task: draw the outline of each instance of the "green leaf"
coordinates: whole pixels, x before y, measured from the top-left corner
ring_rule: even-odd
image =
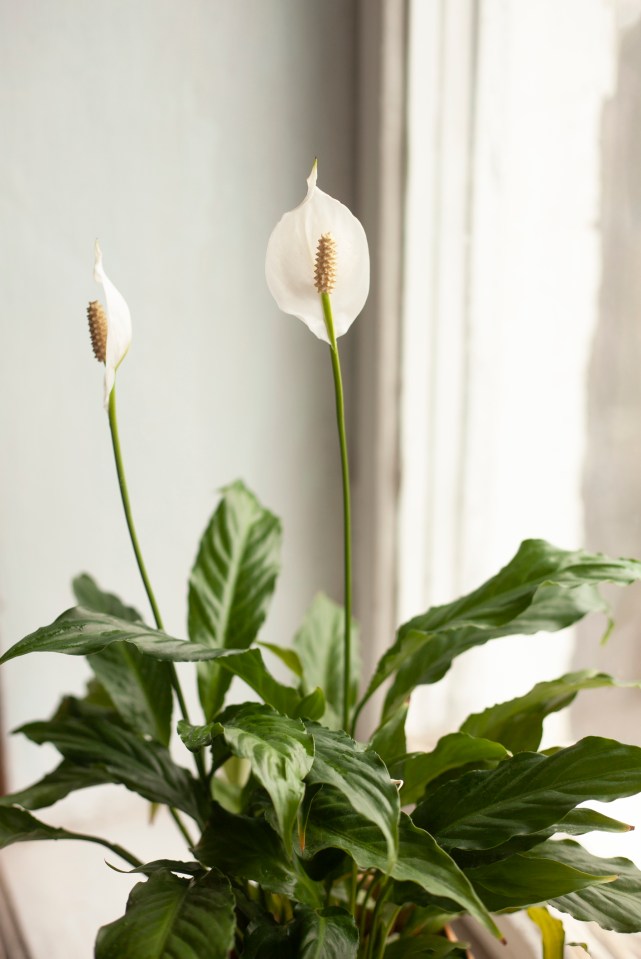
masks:
[[[596,921],[602,928],[623,933],[641,932],[641,872],[630,860],[623,858],[604,858],[593,856],[579,844],[570,840],[546,842],[531,852],[543,854],[560,862],[569,863],[583,870],[602,873],[617,874],[618,878],[614,882],[604,885],[594,886],[553,899],[549,904],[581,921]]]
[[[515,836],[528,835],[558,822],[578,804],[589,799],[609,800],[633,794],[641,790],[641,748],[596,737],[588,737],[571,746],[548,756],[535,753],[521,753],[504,761],[494,770],[472,772],[445,783],[416,808],[413,818],[417,824],[431,832],[443,846],[461,849],[491,849]]]
[[[359,935],[352,915],[340,908],[329,908],[318,911],[303,907],[298,912],[299,939],[298,954],[299,959],[356,959],[359,941]]]
[[[390,716],[387,721],[380,725],[373,735],[369,745],[389,767],[407,752],[407,746],[405,732],[405,724],[410,701],[405,701]]]
[[[68,831],[64,829],[51,826],[38,820],[27,811],[13,807],[0,807],[0,849],[19,842],[53,840],[71,840],[95,843],[106,847],[113,853],[133,864],[138,861],[121,847],[99,837]]]
[[[198,859],[206,865],[216,866],[227,875],[255,882],[268,891],[280,893],[313,906],[320,905],[320,891],[301,869],[296,868],[296,859],[289,860],[282,841],[264,818],[235,815],[214,802],[211,819],[194,851]]]
[[[256,497],[238,480],[223,491],[223,497],[202,537],[197,557],[190,576],[188,606],[188,628],[190,639],[195,643],[219,649],[246,649],[254,642],[264,621],[280,567],[280,550],[282,534],[280,521],[260,504]],[[221,707],[230,681],[229,673],[222,673],[216,665],[204,665],[199,668],[199,691],[206,719],[211,720]]]
[[[171,733],[172,697],[171,666],[166,662],[160,662],[140,652],[128,643],[114,643],[102,651],[86,658],[89,665],[109,695],[116,708],[126,723],[144,735],[148,735],[164,745],[168,745]]]
[[[501,936],[468,879],[445,851],[441,849],[429,834],[415,826],[407,815],[401,813],[398,857],[388,872],[394,880],[415,883],[432,896],[443,897],[458,903],[494,934]],[[360,869],[376,869],[388,873],[387,849],[378,829],[359,812],[351,807],[344,797],[334,789],[325,786],[317,794],[312,804],[306,830],[306,853],[310,858],[321,850],[327,848],[338,848],[348,853]]]
[[[302,693],[308,694],[317,686],[324,691],[327,707],[323,719],[324,725],[334,729],[340,729],[342,725],[344,690],[343,686],[345,610],[323,594],[318,594],[315,599],[293,641],[293,647],[299,658],[303,672]],[[361,664],[358,649],[358,623],[352,619],[351,636],[351,675],[350,710],[357,697]]]
[[[609,817],[595,810],[585,807],[580,807],[572,811],[557,824],[555,831],[573,835],[582,835],[594,831],[599,831],[617,833],[631,832],[635,827]]]
[[[383,762],[371,749],[357,743],[343,732],[330,730],[315,723],[307,723],[307,727],[313,738],[315,751],[314,760],[307,779],[310,784],[327,784],[336,788],[360,814],[378,827],[387,845],[389,863],[393,861],[397,854],[400,805],[398,793]]]
[[[300,718],[312,721],[320,720],[326,712],[326,704],[324,692],[318,687],[302,698],[294,713],[294,718]]]
[[[541,933],[543,948],[543,959],[563,959],[564,952],[565,936],[563,925],[561,921],[551,916],[547,909],[539,907],[533,907],[527,910],[528,917],[538,926]]]
[[[0,798],[0,805],[17,805],[27,809],[37,809],[47,807],[54,804],[76,790],[113,782],[109,774],[97,767],[89,767],[76,764],[65,759],[59,766],[41,780],[26,788],[4,796]]]
[[[169,871],[178,875],[198,878],[206,875],[206,870],[197,862],[188,862],[166,859],[150,861],[130,870],[122,870],[109,866],[116,871],[125,874],[143,874],[149,877],[155,873],[161,871]]]
[[[302,666],[298,654],[290,647],[285,647],[274,644],[260,641],[257,645],[269,651],[284,663],[298,678],[302,678]]]
[[[109,694],[118,711],[127,724],[167,745],[170,738],[172,708],[173,704],[171,666],[143,655],[129,644],[115,644],[92,656],[88,661],[95,674]],[[129,622],[141,622],[141,616],[134,608],[125,606],[116,595],[102,591],[89,575],[83,574],[73,579],[73,590],[79,605],[95,612],[104,613]]]
[[[130,895],[125,916],[100,929],[96,943],[95,959],[199,959],[205,955],[210,959],[227,959],[233,944],[235,929],[234,899],[228,879],[214,871],[200,879],[182,879],[167,871],[155,872],[147,881],[136,885]]]
[[[186,748],[193,752],[199,752],[201,749],[211,745],[214,739],[221,735],[223,731],[223,727],[221,723],[217,722],[212,722],[205,725],[193,725],[184,720],[179,720],[177,726],[177,730],[180,737]]]
[[[40,840],[81,839],[85,837],[66,830],[53,827],[39,821],[29,813],[21,809],[2,806],[0,810],[0,849],[18,842]]]
[[[261,921],[253,921],[244,940],[242,959],[298,959],[298,939],[296,922],[277,924],[269,914],[268,916],[261,917]]]
[[[446,771],[471,763],[498,762],[508,757],[510,753],[499,743],[461,733],[452,733],[441,738],[431,753],[413,753],[406,756],[394,766],[395,776],[405,782],[401,790],[401,800],[404,805],[416,802],[424,793],[426,785]]]
[[[571,811],[558,822],[550,825],[539,831],[525,835],[518,835],[490,849],[465,852],[457,850],[454,854],[459,865],[464,869],[489,864],[516,854],[525,853],[557,834],[580,835],[593,831],[620,832],[629,832],[632,827],[586,807],[579,807]]]
[[[460,728],[462,732],[500,742],[512,752],[536,750],[540,744],[543,730],[543,721],[548,715],[564,708],[571,703],[579,691],[607,687],[625,687],[636,686],[640,684],[618,682],[608,675],[594,671],[588,670],[564,675],[556,680],[538,683],[526,695],[491,707],[482,712],[468,717]]]
[[[464,942],[450,942],[443,936],[430,933],[422,933],[418,935],[402,938],[386,946],[383,959],[436,959],[445,959],[450,956],[459,957],[467,957],[468,944]]]
[[[73,592],[79,605],[96,612],[102,612],[129,622],[142,622],[143,618],[135,608],[126,605],[114,594],[103,591],[91,576],[85,573],[75,577],[72,583]]]
[[[184,811],[200,824],[206,819],[208,807],[207,799],[201,786],[188,771],[174,763],[166,747],[152,740],[147,741],[120,724],[114,715],[90,708],[80,701],[69,699],[52,721],[28,723],[18,730],[35,743],[52,743],[64,757],[77,765],[94,769],[108,777],[110,782],[121,784],[152,802],[159,802]]]
[[[432,609],[400,627],[395,643],[379,662],[366,694],[359,704],[358,711],[388,677],[396,674],[385,700],[384,717],[388,717],[416,686],[437,681],[448,671],[454,658],[469,649],[499,637],[558,630],[571,625],[590,612],[608,610],[598,590],[598,584],[606,582],[625,585],[641,578],[641,563],[634,560],[619,560],[583,552],[566,552],[539,540],[526,540],[508,565],[478,589],[452,603]]]
[[[295,689],[280,684],[266,670],[260,651],[255,648],[241,651],[233,650],[221,650],[178,639],[140,623],[132,623],[104,614],[75,607],[65,612],[51,625],[43,627],[21,640],[8,650],[0,660],[0,665],[14,658],[33,652],[55,652],[64,654],[89,656],[102,650],[117,642],[130,643],[140,651],[161,660],[180,662],[216,660],[222,668],[246,682],[263,700],[285,714],[292,715],[300,704],[300,696]]]
[[[545,856],[545,849],[549,844],[542,844],[537,850],[516,855],[492,864],[466,870],[466,874],[488,909],[494,912],[522,907],[547,901],[597,883],[607,883],[616,878],[616,874],[606,874],[602,872],[584,871],[572,864],[559,862]]]
[[[272,800],[281,836],[288,854],[292,849],[292,834],[298,810],[305,791],[303,780],[311,768],[314,755],[314,741],[301,721],[281,715],[268,706],[247,704],[229,721],[224,723],[223,734],[234,755],[249,760],[254,775],[266,790]]]

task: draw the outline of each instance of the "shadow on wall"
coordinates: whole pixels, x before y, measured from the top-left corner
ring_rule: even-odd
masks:
[[[641,557],[641,266],[641,130],[638,119],[641,114],[641,20],[620,34],[616,94],[605,104],[602,123],[602,184],[601,223],[602,275],[598,324],[595,333],[587,381],[587,433],[583,489],[585,516],[585,547],[614,555]],[[574,667],[594,667],[627,681],[641,680],[641,589],[638,585],[610,597],[616,627],[610,641],[602,646],[597,624],[582,623],[578,629]],[[599,733],[641,745],[641,690],[631,689],[583,694],[573,706],[573,730],[578,736],[595,732],[593,716],[598,716]]]

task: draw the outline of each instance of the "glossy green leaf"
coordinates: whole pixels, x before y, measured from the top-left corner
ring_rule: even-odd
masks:
[[[64,759],[59,766],[33,785],[10,794],[0,797],[0,805],[17,805],[27,809],[38,809],[47,807],[54,804],[74,791],[113,782],[110,775],[97,766],[91,767],[77,764]]]
[[[78,839],[83,837],[63,829],[57,828],[41,822],[24,810],[13,807],[1,806],[0,811],[0,849],[18,842],[40,840]]]
[[[286,924],[276,924],[270,916],[263,916],[253,921],[244,942],[243,959],[355,959],[358,947],[358,934],[353,917],[342,909],[332,908],[316,910],[303,906],[297,908],[295,919]]]
[[[137,609],[123,603],[116,595],[102,590],[91,576],[85,573],[75,577],[72,583],[73,592],[79,605],[89,610],[104,613],[129,622],[142,622],[143,618]]]
[[[238,480],[223,491],[223,497],[202,537],[195,563],[190,576],[188,604],[188,629],[190,638],[194,643],[219,649],[246,649],[254,642],[264,621],[280,567],[280,550],[282,533],[280,521],[260,504],[256,497]],[[199,692],[206,718],[211,721],[221,707],[231,679],[214,664],[199,666]]]
[[[597,922],[602,928],[623,933],[641,932],[641,871],[628,859],[618,857],[606,859],[592,855],[579,844],[570,840],[546,842],[532,851],[564,863],[571,863],[582,870],[604,873],[615,874],[619,877],[612,883],[587,888],[552,900],[549,904],[579,920]]]
[[[142,874],[148,877],[159,871],[169,871],[178,875],[198,878],[204,876],[207,872],[201,864],[194,861],[188,862],[166,859],[150,861],[130,870],[124,870],[116,869],[115,871],[130,875],[133,874]]]
[[[556,835],[582,835],[592,831],[623,832],[629,831],[634,828],[586,807],[579,807],[572,810],[558,822],[551,824],[544,829],[525,835],[517,835],[498,845],[486,850],[474,850],[465,852],[460,850],[454,852],[455,857],[461,868],[471,868],[496,862],[514,855],[527,852]]]
[[[579,691],[608,687],[627,687],[640,685],[635,683],[622,683],[615,680],[609,675],[589,670],[564,675],[557,680],[538,683],[526,695],[491,707],[466,719],[460,730],[474,736],[484,737],[501,743],[512,752],[537,750],[541,742],[544,719],[549,715],[566,707],[572,702]]]
[[[0,849],[19,842],[31,841],[70,840],[88,842],[104,846],[133,866],[137,861],[133,856],[121,847],[106,840],[89,834],[78,833],[51,826],[38,820],[27,811],[13,807],[0,806]]]
[[[443,936],[430,933],[420,933],[420,934],[400,939],[386,946],[383,959],[446,959],[446,957],[454,957],[464,959],[467,955],[468,944],[464,942],[452,942]]]
[[[598,584],[608,582],[623,586],[641,578],[641,562],[560,550],[541,540],[526,540],[508,565],[478,589],[452,603],[434,608],[401,626],[394,644],[381,659],[358,710],[384,681],[395,674],[385,701],[384,717],[388,717],[416,686],[437,681],[448,671],[454,658],[467,650],[498,637],[559,630],[571,625],[590,612],[608,610],[598,590]]]
[[[243,946],[242,959],[298,959],[298,931],[295,921],[284,924],[276,923],[270,914],[257,921],[252,922],[246,934]]]
[[[339,730],[342,725],[344,691],[343,687],[344,645],[344,609],[323,594],[318,594],[315,599],[293,641],[293,648],[298,656],[302,669],[302,692],[306,694],[319,687],[323,690],[326,701],[326,709],[323,719],[323,725]],[[357,696],[361,666],[358,648],[358,624],[353,619],[351,631],[351,693],[350,710]]]
[[[76,607],[65,612],[51,625],[43,627],[21,640],[8,650],[0,660],[0,664],[31,652],[54,652],[72,655],[92,655],[116,642],[130,643],[140,651],[158,659],[183,662],[216,660],[231,675],[237,675],[253,689],[266,702],[287,715],[294,714],[302,698],[295,689],[280,684],[267,672],[259,649],[235,650],[221,650],[178,639],[140,623],[132,623],[107,615]]]
[[[511,754],[499,743],[461,733],[454,733],[442,737],[431,753],[413,753],[406,756],[394,766],[394,775],[405,782],[401,790],[401,800],[404,805],[418,801],[424,793],[426,785],[445,772],[472,763],[499,762]]]
[[[206,956],[210,959],[227,959],[234,941],[235,925],[235,902],[229,881],[214,870],[202,879],[181,879],[168,871],[157,871],[146,881],[136,885],[130,895],[125,916],[100,929],[96,943],[95,959],[201,959]]]
[[[594,831],[599,831],[617,833],[624,833],[634,830],[633,826],[607,816],[602,813],[587,807],[581,807],[573,810],[557,824],[555,831],[561,833],[565,833],[569,835],[582,835]]]
[[[278,658],[298,678],[302,677],[303,671],[299,656],[291,647],[285,647],[275,644],[262,641],[257,644],[262,648],[266,649]]]
[[[320,687],[316,687],[313,691],[303,697],[293,713],[294,718],[300,718],[312,721],[318,721],[323,717],[326,711],[326,701],[323,691]]]
[[[214,802],[211,819],[194,851],[198,859],[206,865],[216,866],[227,875],[255,882],[268,891],[280,893],[313,906],[320,905],[322,890],[306,876],[302,868],[296,866],[296,860],[288,857],[281,839],[264,818],[236,815],[229,812]]]
[[[201,749],[211,745],[214,739],[221,735],[223,731],[223,727],[221,723],[217,722],[213,722],[203,725],[193,725],[184,720],[179,720],[177,726],[177,730],[180,737],[186,748],[193,752],[199,752]]]
[[[224,723],[223,734],[234,755],[249,761],[254,775],[270,796],[274,807],[281,837],[288,853],[292,850],[292,834],[298,810],[305,791],[303,781],[312,766],[314,754],[314,741],[302,722],[279,714],[269,706],[249,704],[239,710],[231,720]]]
[[[117,643],[93,655],[88,661],[95,674],[109,694],[119,713],[128,724],[142,733],[150,735],[166,746],[169,742],[171,730],[171,718],[173,702],[171,669],[170,665],[144,655],[129,644]],[[141,617],[137,610],[122,603],[118,597],[102,590],[89,575],[83,574],[73,580],[73,590],[79,605],[89,610],[114,616],[129,622],[141,622]]]
[[[459,904],[474,916],[494,934],[499,935],[495,925],[467,878],[451,858],[428,833],[415,826],[407,815],[401,814],[398,857],[390,872],[391,877],[397,881],[414,883],[431,895],[445,898]],[[348,803],[342,795],[330,787],[323,787],[317,794],[311,806],[306,833],[306,855],[311,857],[322,849],[337,848],[347,852],[361,869],[376,869],[387,873],[388,862],[387,849],[378,829]]]
[[[201,786],[187,770],[174,763],[166,747],[152,740],[147,741],[120,724],[115,717],[101,710],[90,709],[80,701],[70,699],[51,721],[28,723],[18,730],[34,743],[52,743],[64,757],[75,764],[97,769],[113,782],[121,784],[152,802],[163,803],[183,811],[202,824],[206,818],[208,806],[207,799]]]
[[[397,788],[392,782],[389,773],[384,764],[373,750],[357,743],[343,732],[328,729],[315,723],[308,723],[307,727],[314,741],[315,756],[308,778],[309,784],[327,784],[336,788],[359,813],[378,827],[387,845],[389,863],[394,860],[397,853],[400,804]]]
[[[585,871],[570,863],[560,862],[545,856],[545,849],[548,844],[542,844],[536,850],[516,855],[492,864],[466,870],[466,874],[488,909],[494,912],[522,907],[544,902],[598,883],[610,882],[617,876],[600,872]]]
[[[528,917],[537,925],[541,933],[543,950],[543,959],[563,959],[564,953],[565,935],[563,925],[561,921],[551,916],[547,909],[540,907],[533,907],[527,910]]]
[[[591,799],[607,801],[641,791],[641,749],[598,737],[588,737],[571,746],[548,756],[535,753],[521,753],[504,761],[494,770],[472,772],[445,783],[416,808],[413,818],[417,824],[431,832],[443,846],[466,850],[491,849],[515,836],[535,833],[559,821],[581,802]]]
[[[404,756],[407,751],[407,746],[405,732],[405,724],[409,705],[408,701],[402,703],[389,717],[386,722],[380,725],[372,736],[370,743],[371,748],[378,754],[388,767],[395,761]]]
[[[298,959],[356,959],[359,937],[353,917],[341,908],[328,908],[321,910],[313,910],[304,906],[298,911],[297,920],[299,930]]]

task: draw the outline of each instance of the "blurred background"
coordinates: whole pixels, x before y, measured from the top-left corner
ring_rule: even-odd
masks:
[[[364,314],[340,343],[346,381],[354,500],[356,612],[362,624],[364,669],[367,676],[402,620],[475,587],[507,563],[524,537],[545,537],[559,546],[641,557],[641,376],[641,0],[144,0],[0,0],[0,319],[5,347],[0,353],[0,644],[4,649],[73,604],[70,579],[84,570],[129,603],[146,609],[122,517],[102,396],[102,371],[90,354],[85,305],[100,294],[92,275],[94,238],[100,238],[107,272],[130,304],[134,327],[133,346],[117,377],[121,438],[139,536],[169,633],[185,635],[186,583],[198,541],[223,485],[240,476],[285,523],[283,570],[263,639],[287,644],[318,589],[341,601],[341,506],[331,371],[325,348],[299,322],[278,312],[263,281],[265,242],[279,217],[302,200],[313,159],[319,157],[319,186],[351,207],[366,226],[372,254],[372,291]],[[607,646],[599,646],[606,619],[563,635],[504,640],[462,656],[443,685],[417,691],[408,722],[414,744],[427,746],[466,715],[575,668],[597,667],[626,679],[641,679],[640,591],[635,588],[612,598],[617,626]],[[120,914],[132,880],[107,870],[101,850],[42,843],[9,848],[1,859],[33,959],[85,959],[97,927]],[[53,753],[5,734],[21,722],[50,715],[63,692],[82,692],[88,670],[74,658],[49,655],[11,661],[0,674],[4,777],[10,789],[27,785],[55,764]],[[72,797],[41,817],[60,825],[120,831],[143,856],[172,855],[173,833],[149,829],[144,802],[105,787]],[[581,695],[569,720],[553,716],[546,734],[551,745],[594,731],[641,743],[641,693],[634,689]]]

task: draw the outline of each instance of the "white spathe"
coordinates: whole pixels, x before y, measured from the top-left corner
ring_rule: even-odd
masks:
[[[335,336],[340,336],[347,331],[364,306],[369,291],[370,273],[369,253],[367,239],[362,225],[346,206],[317,188],[317,166],[315,162],[307,182],[308,190],[304,201],[293,210],[284,214],[272,232],[267,246],[265,270],[268,287],[280,309],[301,319],[318,338],[330,343],[325,324],[321,298],[314,284],[314,270],[318,241],[323,234],[331,234],[336,244],[336,279],[331,297]]]
[[[95,242],[95,252],[94,279],[103,286],[105,296],[108,323],[107,332],[104,386],[104,406],[108,407],[110,394],[115,382],[115,372],[125,356],[131,343],[132,333],[131,315],[127,304],[124,298],[105,273],[102,262],[102,252],[98,241]]]

